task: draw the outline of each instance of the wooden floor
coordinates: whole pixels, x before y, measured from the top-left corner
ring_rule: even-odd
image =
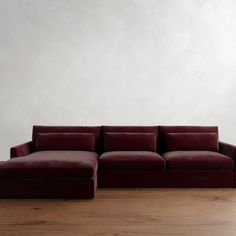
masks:
[[[173,235],[180,236],[184,235],[193,236],[236,236],[236,189],[127,189],[98,189],[95,200],[42,200],[38,199],[30,200],[18,200],[0,199],[0,236],[27,236],[31,235],[52,236],[75,236],[80,235],[85,236],[89,235],[100,236],[123,236]]]

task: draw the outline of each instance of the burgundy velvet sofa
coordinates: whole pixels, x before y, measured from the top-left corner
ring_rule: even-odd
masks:
[[[235,187],[235,169],[236,147],[219,141],[218,128],[213,126],[95,126],[91,127],[75,126],[33,126],[32,141],[21,145],[11,148],[11,157],[8,161],[0,163],[0,198],[27,198],[94,198],[97,186],[102,188],[133,187]]]

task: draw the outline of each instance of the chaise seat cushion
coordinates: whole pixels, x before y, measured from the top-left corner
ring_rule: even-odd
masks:
[[[95,152],[83,151],[39,151],[23,157],[13,158],[7,161],[0,165],[0,177],[17,178],[51,178],[88,178],[90,179],[94,177],[97,171],[97,162],[98,156]]]
[[[110,152],[106,152],[102,154],[99,158],[99,166],[100,170],[120,169],[125,170],[156,170],[163,171],[165,168],[165,160],[158,154],[154,152],[146,151],[112,151]]]
[[[166,161],[166,169],[173,170],[184,170],[188,171],[193,170],[210,170],[225,171],[232,170],[234,166],[232,158],[229,157],[220,153],[212,151],[170,151],[172,152],[167,152],[161,155],[163,156],[163,157]]]

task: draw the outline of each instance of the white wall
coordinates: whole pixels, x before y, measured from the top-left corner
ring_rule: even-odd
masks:
[[[219,125],[221,139],[236,144],[236,108],[236,0],[230,0],[38,0],[0,0],[0,160],[9,159],[9,147],[30,140],[32,124],[66,125],[136,124],[140,125],[163,124]]]

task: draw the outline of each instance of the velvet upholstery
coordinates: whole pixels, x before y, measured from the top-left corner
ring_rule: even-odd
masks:
[[[166,134],[169,133],[216,133],[218,136],[218,127],[214,126],[159,126],[158,129],[158,147],[159,147],[158,151],[159,153],[163,153],[167,151],[165,147],[166,147],[165,141],[166,139]]]
[[[74,178],[85,178],[92,179],[96,175],[97,169],[97,160],[98,156],[95,152],[79,151],[39,151],[28,155],[28,156],[16,158],[11,159],[0,165],[0,177],[21,178]]]
[[[197,187],[202,188],[209,188],[216,187],[214,188],[223,187],[233,187],[233,172],[231,171],[174,171],[156,171],[132,170],[109,170],[99,171],[98,180],[98,187],[107,188],[146,188],[150,187],[175,188],[193,188]]]
[[[141,133],[121,132],[107,132],[105,133],[104,142],[104,150],[107,151],[150,151],[155,152],[156,150],[156,133]]]
[[[95,135],[95,141],[96,151],[98,151],[99,147],[100,128],[99,126],[33,126],[32,139],[33,144],[35,145],[36,143],[36,134],[39,133],[94,133]]]
[[[156,133],[154,134],[158,135],[158,128],[155,126],[102,126],[101,129],[101,135],[100,140],[101,152],[103,152],[105,151],[104,148],[105,145],[104,144],[105,134],[108,133],[112,132],[113,133],[149,133]]]
[[[0,198],[60,198],[67,198],[86,199],[90,199],[95,197],[97,186],[97,175],[93,179],[75,178],[14,178],[0,178]]]
[[[36,136],[36,142],[35,146],[37,151],[44,150],[73,150],[90,151],[94,152],[95,150],[95,134],[93,133],[37,133]]]
[[[235,169],[236,165],[236,146],[234,145],[222,142],[220,142],[219,149],[220,153],[221,153],[228,156],[232,158],[234,162],[234,187],[236,187],[236,167]]]
[[[169,170],[198,170],[202,171],[206,170],[223,171],[232,171],[234,164],[232,158],[231,158],[227,156],[216,152],[210,151],[173,151],[162,154],[162,156],[166,161],[166,169]]]
[[[156,133],[157,135],[158,130],[157,126],[102,126],[102,135],[103,135],[107,132],[121,132],[138,133]]]
[[[229,143],[220,142],[219,151],[221,153],[230,157],[235,160],[236,160],[236,147],[235,145],[227,144]]]
[[[236,152],[235,146],[220,142],[218,147],[212,151],[212,147],[218,142],[218,128],[213,126],[103,126],[33,126],[32,141],[15,147],[11,148],[11,157],[18,157],[0,163],[0,197],[33,198],[94,198],[97,186],[97,177],[99,187],[236,187],[236,170],[235,166]],[[53,138],[45,142],[43,146],[58,144],[62,141],[56,139],[69,133],[77,135],[83,133],[95,135],[95,153],[81,150],[65,150],[70,145],[78,144],[71,140],[68,145],[68,137],[59,145],[62,150],[40,151],[35,150],[37,143],[36,138],[40,133],[46,136],[51,132]],[[156,144],[153,149],[153,139],[147,142],[152,151],[156,152],[143,151],[143,144],[146,150],[145,141],[141,140],[146,133],[148,137],[156,137]],[[189,150],[167,152],[167,149],[175,150],[180,145],[186,145]],[[115,132],[115,139],[107,146],[106,137]],[[209,149],[209,139],[203,135],[211,133],[212,138]],[[197,139],[188,136],[197,133]],[[109,147],[114,151],[104,152]],[[130,133],[130,137],[123,137]]]
[[[218,135],[219,134],[211,132],[213,133],[166,133],[165,140],[165,150],[168,151],[184,151],[199,150],[218,151],[219,149]]]
[[[20,145],[13,147],[10,149],[10,158],[25,156],[33,152],[34,150],[35,152],[35,148],[34,145],[32,141],[30,141],[25,143],[24,143]]]
[[[124,169],[129,170],[138,170],[136,169],[143,170],[144,170],[164,171],[165,167],[165,160],[158,154],[154,152],[146,151],[114,151],[110,152],[106,152],[102,154],[99,158],[99,167],[101,171],[104,170],[108,169],[109,170],[113,169],[124,170]]]

